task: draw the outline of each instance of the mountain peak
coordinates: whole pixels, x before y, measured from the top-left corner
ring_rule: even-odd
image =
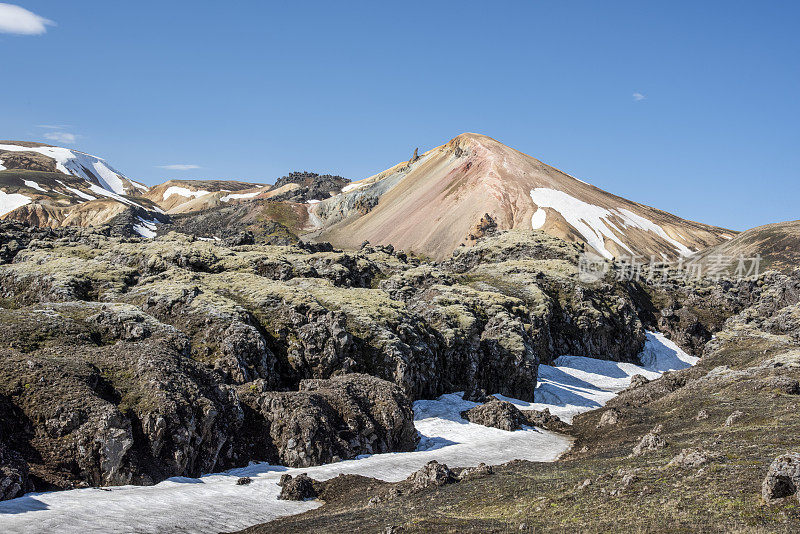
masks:
[[[379,174],[346,187],[341,194],[310,208],[311,220],[315,222],[314,235],[337,246],[351,248],[366,240],[412,250],[439,259],[447,258],[457,246],[474,244],[473,229],[489,216],[499,230],[520,229],[540,229],[556,237],[583,244],[604,258],[665,256],[675,258],[718,243],[732,231],[687,221],[675,216],[605,192],[483,134],[466,132],[427,152],[417,160],[397,165]]]

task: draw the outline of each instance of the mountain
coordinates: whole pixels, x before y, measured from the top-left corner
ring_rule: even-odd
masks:
[[[727,274],[733,274],[738,265],[738,258],[752,259],[757,256],[761,257],[759,269],[763,271],[770,269],[786,272],[790,272],[800,264],[800,220],[769,224],[753,228],[741,233],[732,239],[723,242],[698,253],[692,260],[711,268],[712,264],[722,262],[726,267]]]
[[[170,214],[194,212],[216,207],[237,200],[253,198],[270,190],[272,186],[239,181],[219,180],[170,180],[149,189],[143,196]]]
[[[141,196],[148,191],[147,187],[126,177],[102,159],[79,151],[34,142],[0,141],[0,219],[12,219],[44,227],[104,225],[119,217],[130,222],[129,231],[152,237],[154,222],[165,220],[159,207]]]
[[[685,256],[733,237],[736,232],[683,219],[672,214],[619,197],[566,174],[536,159],[484,135],[465,133],[440,146],[369,178],[345,186],[341,194],[309,206],[310,220],[317,223],[308,236],[350,249],[365,241],[387,244],[440,259],[447,257],[458,245],[468,245],[492,229],[541,229],[554,236],[573,242],[583,243],[604,257],[664,255],[671,258]]]
[[[33,170],[48,172],[57,172],[82,178],[86,181],[107,191],[120,195],[134,195],[147,191],[147,187],[131,180],[109,165],[105,160],[79,151],[33,142],[9,141],[0,141],[0,170],[12,169]]]

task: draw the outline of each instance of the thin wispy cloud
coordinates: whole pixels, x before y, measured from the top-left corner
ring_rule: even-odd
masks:
[[[68,125],[48,125],[44,124],[42,125],[36,125],[37,128],[50,129],[59,130],[63,130],[71,127]]]
[[[58,131],[50,132],[42,134],[46,139],[58,142],[64,144],[74,144],[79,136],[75,134],[66,132]]]
[[[634,101],[638,102],[643,100],[647,97],[643,94],[639,92],[634,92],[632,96]]]
[[[172,164],[170,165],[161,165],[156,167],[158,168],[172,170],[184,171],[188,170],[199,169],[202,167],[201,166],[192,164]]]
[[[55,22],[34,13],[17,5],[5,3],[0,3],[0,33],[5,33],[21,35],[39,35],[44,34],[47,30],[47,26],[55,26]]]

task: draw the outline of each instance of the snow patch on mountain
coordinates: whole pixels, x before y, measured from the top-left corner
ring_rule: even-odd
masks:
[[[0,144],[0,150],[22,152],[35,152],[53,159],[56,163],[56,169],[62,173],[79,177],[90,182],[97,181],[101,187],[119,194],[125,193],[123,180],[124,176],[113,168],[103,159],[81,152],[60,147],[45,146],[41,147],[29,147],[7,144]]]
[[[24,185],[30,188],[38,190],[43,192],[47,192],[47,190],[46,190],[40,186],[37,182],[29,180],[23,180]]]
[[[113,193],[101,187],[94,184],[90,184],[89,188],[92,192],[97,194],[101,196],[105,196],[113,199],[119,202],[126,204],[144,209],[148,209],[143,206],[137,203],[132,201],[127,198],[115,193]]]
[[[157,232],[156,225],[160,222],[154,219],[152,220],[147,220],[141,217],[138,217],[139,224],[134,224],[132,229],[142,237],[147,238],[156,238]]]
[[[85,200],[97,200],[97,198],[93,196],[83,192],[75,188],[70,187],[65,184],[60,180],[56,180],[59,184],[71,193]]]
[[[14,210],[31,202],[31,198],[19,193],[8,194],[0,190],[0,217]]]
[[[671,237],[658,225],[651,221],[624,208],[619,208],[618,212],[623,214],[626,226],[631,226],[655,233],[674,246],[680,255],[685,256],[690,256],[695,252]]]
[[[165,190],[163,195],[162,200],[165,200],[171,196],[175,194],[188,198],[190,197],[197,198],[205,195],[210,193],[210,191],[203,190],[193,191],[187,188],[178,186],[171,186]]]
[[[680,255],[689,256],[695,252],[669,236],[662,227],[651,221],[624,208],[610,209],[588,203],[559,190],[548,188],[534,188],[529,194],[538,208],[531,225],[543,221],[538,213],[543,208],[551,208],[558,212],[583,238],[588,244],[607,259],[611,259],[615,256],[605,248],[605,239],[608,238],[633,255],[632,250],[617,236],[625,233],[610,219],[613,217],[620,220],[620,224],[625,228],[635,228],[656,234],[673,246]]]
[[[0,159],[0,171],[5,170],[7,169],[3,166],[3,160]]]
[[[530,195],[535,204],[540,208],[548,207],[560,213],[565,220],[578,232],[591,247],[608,259],[612,259],[614,255],[605,248],[605,238],[609,238],[624,249],[632,253],[631,249],[626,245],[612,232],[612,228],[621,234],[621,230],[607,219],[613,214],[610,210],[583,201],[575,198],[562,191],[548,188],[536,188],[531,191]]]
[[[546,211],[539,207],[536,212],[533,214],[531,222],[532,229],[539,229],[543,227],[546,221]]]
[[[220,200],[223,202],[228,202],[231,200],[252,198],[256,196],[263,191],[254,191],[256,192],[242,193],[233,193],[223,196]]]
[[[360,188],[366,185],[367,185],[366,181],[360,181],[358,182],[353,182],[343,187],[341,190],[342,194],[352,190]]]

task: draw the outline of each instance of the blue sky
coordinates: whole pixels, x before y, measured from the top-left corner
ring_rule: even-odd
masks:
[[[408,158],[415,147],[430,149],[465,131],[484,133],[613,193],[696,220],[737,229],[800,217],[800,2],[615,2],[269,2],[32,0],[11,2],[47,19],[23,35],[0,33],[0,95],[3,105],[0,138],[53,141],[104,157],[125,174],[151,185],[172,178],[224,178],[268,182],[294,169],[335,173],[358,180]],[[172,165],[199,166],[188,171],[159,168]]]

